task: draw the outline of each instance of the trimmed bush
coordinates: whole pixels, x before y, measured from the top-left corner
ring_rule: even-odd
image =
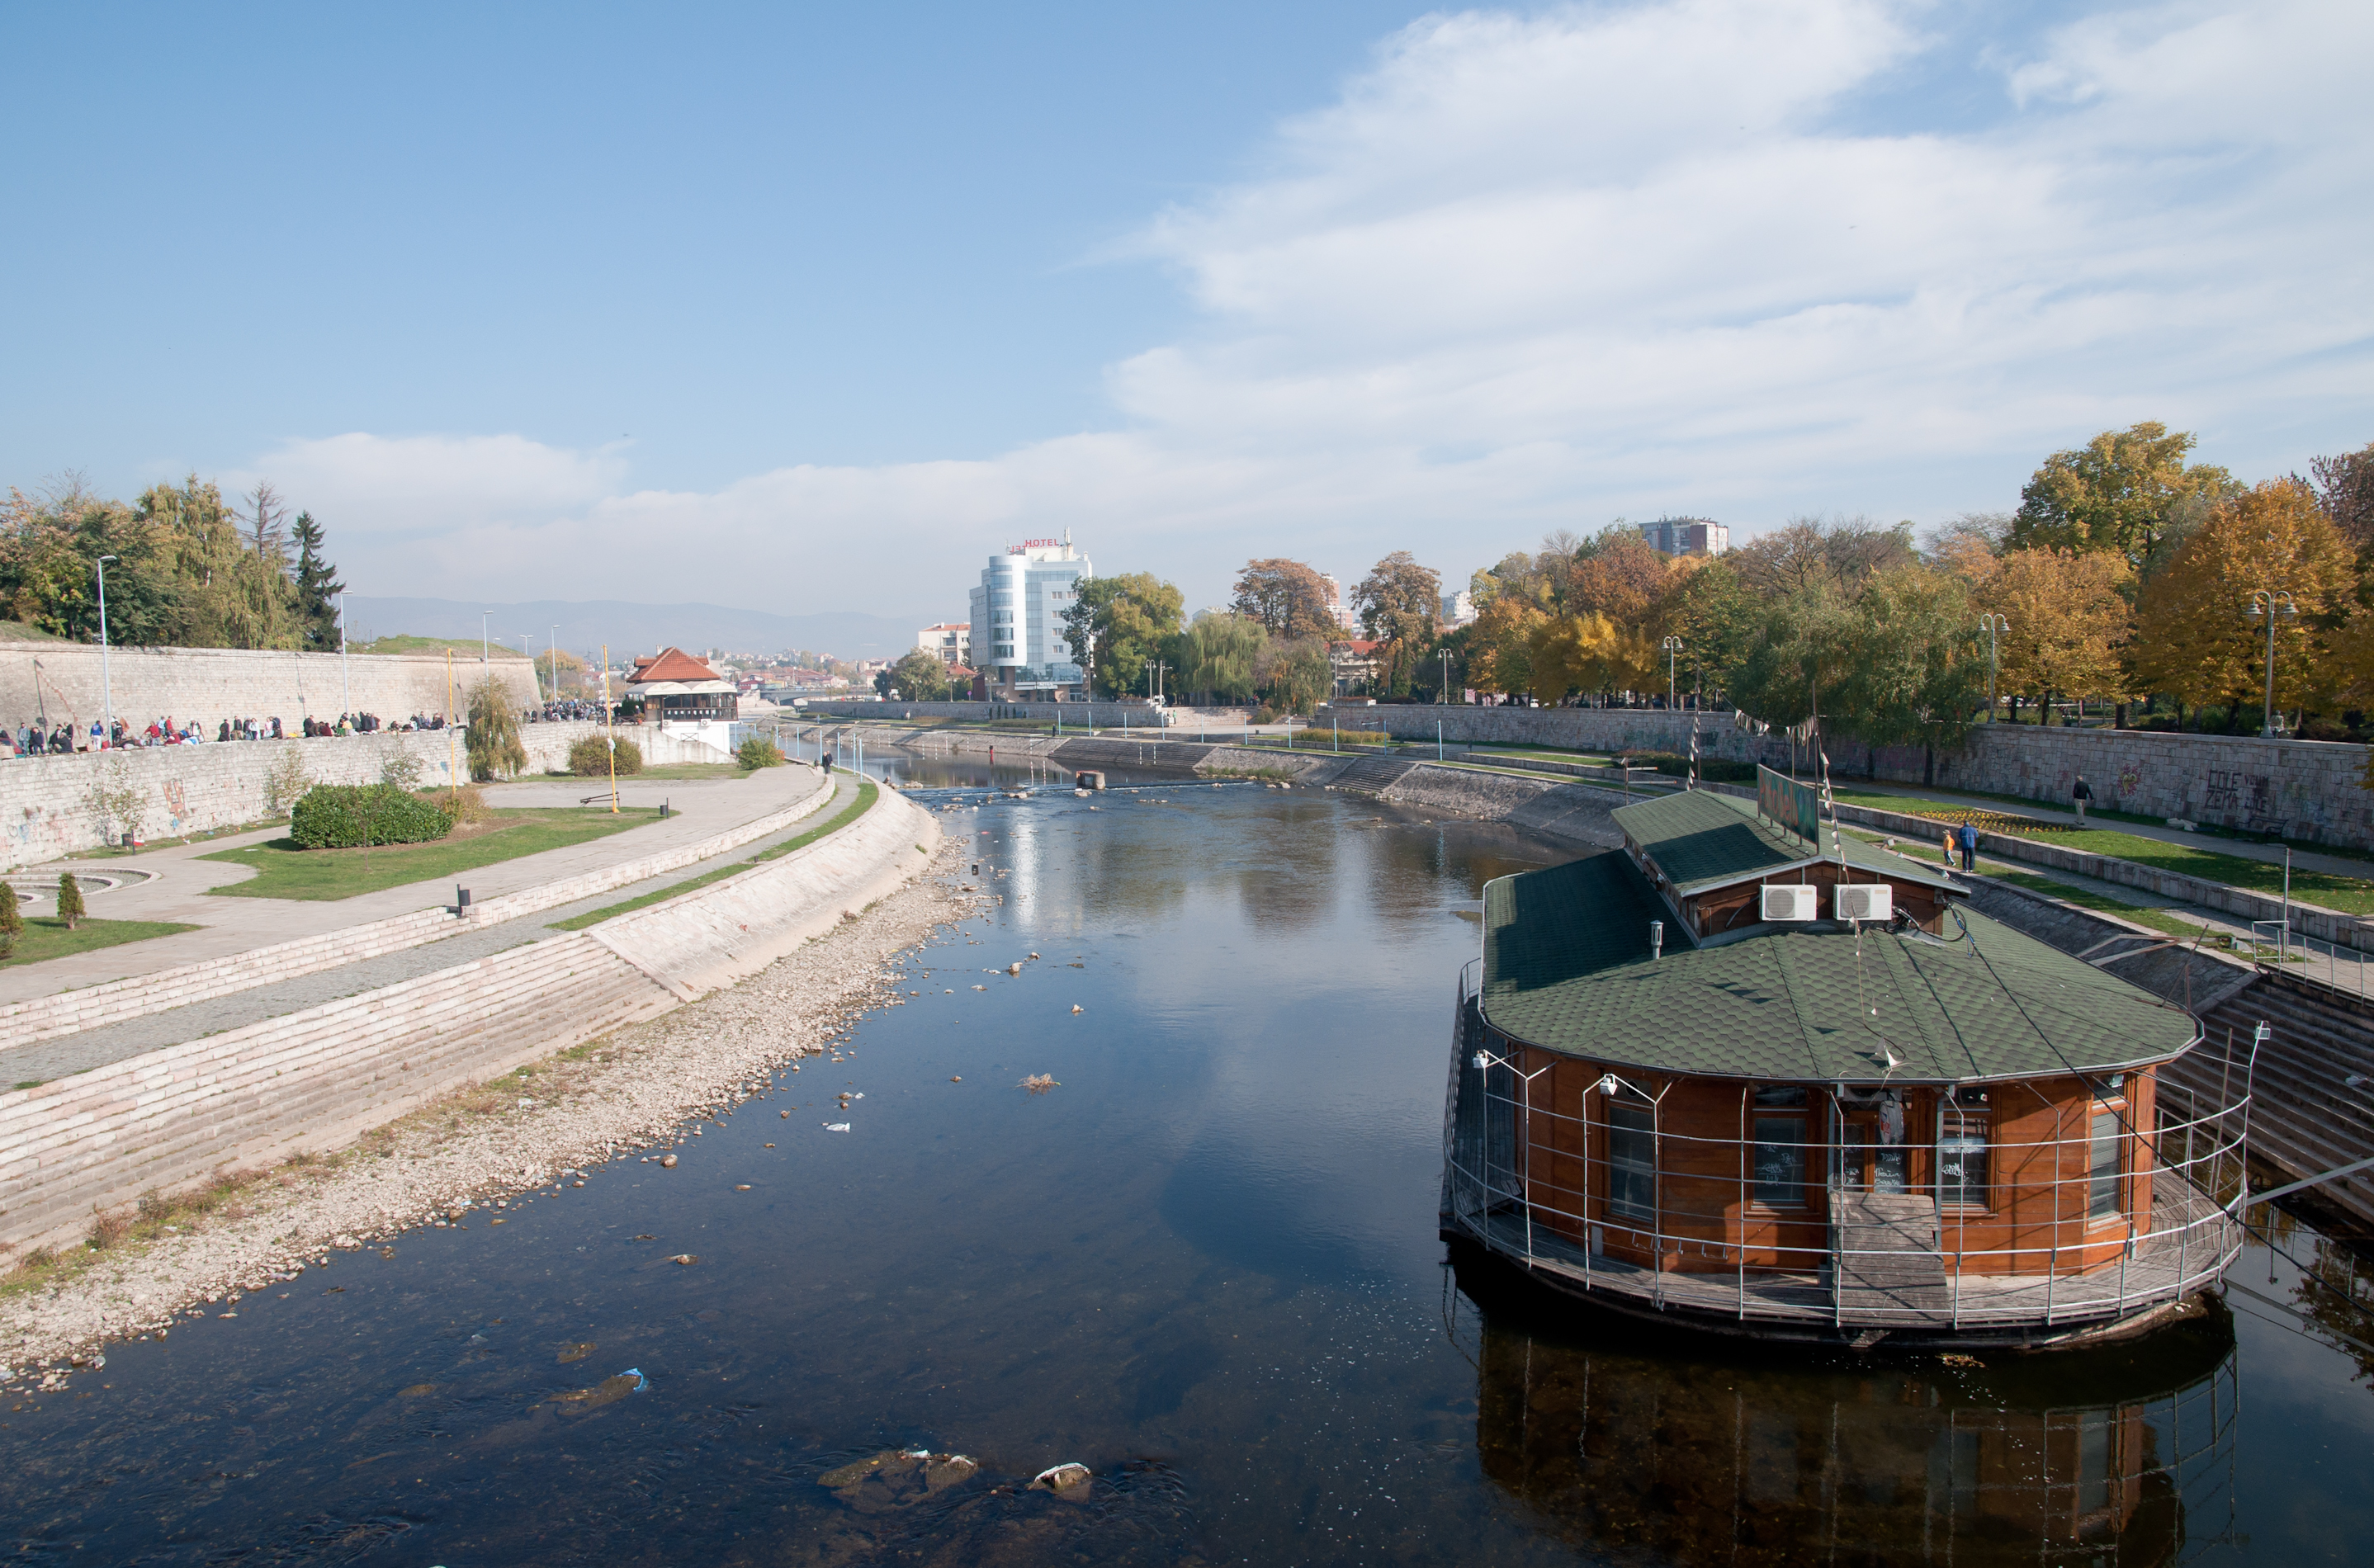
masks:
[[[61,875],[56,896],[56,912],[69,931],[76,930],[81,919],[87,918],[85,900],[77,880],[70,872]]]
[[[369,845],[426,842],[444,838],[452,830],[453,820],[435,805],[406,792],[383,784],[365,786],[315,786],[298,802],[291,817],[290,837],[303,848],[353,848]]]
[[[785,765],[786,757],[773,741],[752,735],[742,743],[736,753],[736,760],[743,769],[751,770]]]
[[[607,778],[612,761],[610,743],[605,736],[597,734],[584,737],[571,743],[568,762],[570,772],[578,777]],[[643,766],[642,753],[635,742],[622,736],[616,739],[616,772],[622,777],[639,773]]]

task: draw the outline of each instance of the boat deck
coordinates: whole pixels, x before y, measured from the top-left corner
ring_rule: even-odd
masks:
[[[2171,1174],[2155,1179],[2154,1210],[2160,1226],[2118,1262],[2081,1273],[1986,1275],[1948,1270],[1951,1253],[1908,1242],[1913,1231],[1903,1216],[1874,1216],[1842,1230],[1864,1237],[1841,1268],[1817,1272],[1746,1270],[1722,1273],[1658,1270],[1598,1255],[1542,1225],[1528,1226],[1522,1209],[1509,1204],[1486,1216],[1460,1213],[1454,1223],[1487,1248],[1564,1284],[1656,1310],[1839,1329],[1913,1328],[1953,1330],[2073,1327],[2125,1318],[2215,1284],[2240,1248],[2241,1228],[2206,1196]],[[1870,1246],[1876,1224],[1894,1228],[1887,1245]]]

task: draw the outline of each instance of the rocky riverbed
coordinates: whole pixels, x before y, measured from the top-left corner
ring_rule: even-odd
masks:
[[[803,1058],[829,1053],[864,1014],[906,1001],[908,964],[933,933],[994,900],[963,875],[964,840],[945,842],[930,873],[749,980],[664,1015],[442,1098],[327,1157],[305,1156],[267,1171],[223,1173],[203,1202],[153,1200],[141,1213],[102,1217],[80,1255],[23,1268],[0,1285],[0,1384],[13,1393],[61,1387],[76,1369],[100,1369],[108,1342],[166,1334],[185,1315],[234,1316],[243,1296],[285,1287],[306,1271],[332,1269],[340,1253],[395,1247],[409,1229],[462,1223],[504,1223],[503,1211],[536,1191],[554,1197],[637,1162],[685,1157],[704,1123],[773,1090],[777,1075]]]

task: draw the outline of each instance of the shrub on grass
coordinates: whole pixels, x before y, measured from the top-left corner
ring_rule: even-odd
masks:
[[[56,906],[58,917],[69,931],[77,929],[78,922],[87,916],[84,895],[73,872],[64,872],[60,877]]]
[[[605,735],[589,735],[572,743],[569,755],[569,770],[580,777],[608,777],[613,762],[612,741]],[[643,761],[640,746],[630,739],[619,737],[615,740],[615,762],[617,773],[621,777],[640,773]]]
[[[464,744],[472,778],[481,781],[517,775],[527,766],[529,758],[520,737],[518,715],[511,707],[511,696],[499,681],[489,674],[471,690]]]
[[[736,761],[746,771],[785,765],[786,760],[783,754],[773,741],[752,735],[742,743],[736,753]]]
[[[316,786],[296,803],[289,836],[300,847],[310,849],[432,841],[447,837],[454,820],[436,806],[408,792],[383,784],[365,786]]]
[[[12,884],[0,880],[0,956],[5,956],[11,951],[23,931],[24,922]]]

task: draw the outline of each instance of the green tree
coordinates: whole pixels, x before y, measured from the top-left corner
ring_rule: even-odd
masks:
[[[1873,574],[1856,603],[1851,666],[1841,692],[1838,729],[1875,745],[1922,745],[1933,780],[1935,750],[1959,743],[1984,703],[1985,664],[1971,634],[1972,614],[1967,587],[1948,573],[1919,566],[1902,566]]]
[[[1271,638],[1259,620],[1240,614],[1208,612],[1198,615],[1181,639],[1177,687],[1206,702],[1245,702],[1255,696]]]
[[[2083,447],[2052,453],[2026,485],[2006,542],[2008,547],[2111,552],[2122,556],[2136,574],[2146,576],[2163,535],[2193,498],[2224,499],[2238,488],[2227,471],[2216,465],[2186,463],[2196,437],[2147,420],[2122,431],[2103,431]]]
[[[1688,674],[1688,687],[1704,702],[1710,685],[1717,691],[1727,691],[1731,675],[1750,648],[1757,626],[1756,607],[1728,556],[1691,557],[1678,564],[1653,617],[1661,636],[1673,635],[1683,640],[1678,663]]]
[[[298,550],[293,585],[300,646],[308,650],[335,650],[339,645],[337,597],[346,591],[335,568],[323,556],[323,532],[308,511],[300,511],[291,529]]]
[[[0,957],[11,951],[23,931],[24,922],[17,895],[11,883],[0,880]]]
[[[528,756],[520,736],[518,714],[512,709],[511,695],[499,680],[488,674],[470,689],[464,740],[465,755],[472,779],[480,781],[515,775],[528,766]]]
[[[1352,603],[1369,637],[1385,645],[1379,651],[1383,688],[1393,696],[1407,696],[1418,661],[1432,649],[1440,620],[1440,574],[1417,564],[1408,551],[1394,551],[1376,563],[1352,593]]]
[[[69,930],[76,930],[80,921],[87,917],[84,895],[73,872],[63,872],[60,877],[56,897],[56,914]]]
[[[1148,664],[1159,661],[1177,670],[1183,597],[1179,589],[1145,572],[1103,578],[1083,578],[1076,582],[1075,601],[1063,612],[1064,636],[1076,663],[1092,664],[1095,693],[1108,696],[1144,695]]]
[[[1268,645],[1261,673],[1261,687],[1269,704],[1280,710],[1308,715],[1321,699],[1332,692],[1334,673],[1325,639],[1314,637],[1287,641],[1275,640]]]
[[[905,700],[919,702],[947,701],[952,689],[946,665],[935,655],[918,648],[905,655],[892,667],[877,673],[875,684],[877,694],[887,697],[894,690]]]
[[[1793,725],[1827,715],[1839,716],[1859,649],[1859,618],[1852,595],[1845,586],[1817,576],[1798,591],[1768,603],[1758,620],[1751,645],[1730,680],[1730,694],[1736,706],[1753,717],[1777,726]]]

